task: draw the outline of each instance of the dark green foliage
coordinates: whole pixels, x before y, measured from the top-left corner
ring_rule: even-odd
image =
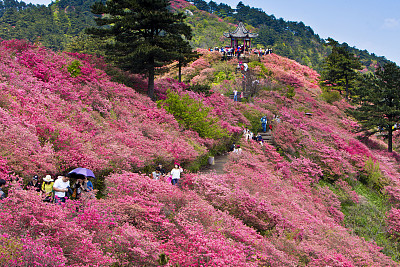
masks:
[[[343,98],[342,97],[339,92],[335,90],[331,90],[327,88],[323,88],[323,91],[321,95],[322,99],[328,103],[331,104],[334,102],[338,101]]]
[[[156,68],[163,66],[175,59],[181,59],[181,54],[189,50],[186,39],[191,39],[191,28],[183,22],[184,17],[183,13],[174,13],[169,10],[169,1],[165,0],[116,0],[114,1],[107,1],[105,4],[98,2],[93,5],[92,12],[97,15],[102,16],[95,19],[96,23],[100,27],[87,29],[87,33],[100,39],[109,38],[113,41],[108,42],[106,49],[106,54],[124,70],[128,70],[134,73],[145,73],[148,78],[148,96],[154,98],[154,78]]]
[[[169,261],[169,256],[164,253],[161,253],[159,256],[159,257],[157,261],[160,266],[162,266],[166,265]]]
[[[210,85],[194,84],[187,87],[187,90],[199,93],[202,93],[206,96],[210,96],[211,94],[210,89],[211,89]]]
[[[359,74],[356,70],[361,70],[362,68],[361,64],[358,58],[353,55],[344,45],[341,45],[336,41],[328,37],[328,44],[332,49],[331,54],[325,58],[323,67],[324,69],[321,76],[321,80],[323,85],[329,85],[330,89],[334,89],[340,92],[345,91],[345,96],[347,100],[351,89],[355,87],[355,82]]]
[[[73,1],[62,0],[51,3],[48,7],[42,5],[34,5],[30,4],[26,5],[23,1],[16,4],[8,4],[13,1],[4,1],[3,8],[0,0],[0,38],[7,40],[12,39],[25,39],[31,42],[40,42],[41,44],[54,50],[65,50],[68,44],[73,40],[72,38],[83,32],[84,28],[90,26],[95,26],[93,16],[90,12],[89,6],[93,4],[95,0],[89,0],[84,2],[80,1]]]
[[[392,153],[392,146],[393,126],[400,121],[400,96],[399,92],[400,86],[400,67],[391,62],[386,64],[383,68],[378,69],[375,75],[369,74],[360,77],[359,86],[354,91],[353,101],[357,106],[353,109],[348,110],[348,113],[352,115],[367,129],[375,129],[380,126],[383,130],[387,132],[388,142],[388,151]]]
[[[188,42],[177,42],[174,47],[176,51],[176,57],[178,61],[178,81],[182,83],[182,67],[186,66],[189,63],[200,57],[200,53],[199,55],[196,51],[194,51]]]

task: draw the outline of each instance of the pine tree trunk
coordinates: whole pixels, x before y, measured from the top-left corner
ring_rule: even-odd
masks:
[[[154,100],[154,79],[155,73],[154,66],[149,69],[148,85],[147,94],[152,100]]]
[[[181,82],[182,70],[182,64],[180,60],[179,59],[178,66],[178,74],[180,84],[182,81]]]
[[[389,125],[388,134],[388,152],[392,152],[392,142],[393,134],[393,130],[391,125]]]

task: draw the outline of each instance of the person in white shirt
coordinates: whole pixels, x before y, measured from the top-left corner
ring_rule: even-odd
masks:
[[[235,88],[233,92],[234,96],[234,101],[238,101],[237,96],[238,91],[237,91]]]
[[[175,164],[173,169],[171,171],[171,175],[172,179],[171,181],[172,185],[173,185],[177,184],[179,179],[180,179],[181,172],[183,172],[183,169],[177,164]]]
[[[70,187],[69,177],[65,176],[58,176],[58,178],[54,183],[53,188],[55,192],[55,203],[58,203],[65,202],[66,192],[68,192],[68,187]]]

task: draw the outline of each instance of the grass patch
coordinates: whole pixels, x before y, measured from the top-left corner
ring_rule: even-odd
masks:
[[[355,204],[347,203],[342,203],[342,211],[345,215],[344,222],[345,227],[351,230],[355,234],[364,238],[368,241],[375,241],[378,246],[382,247],[382,253],[392,258],[393,260],[398,262],[400,259],[400,243],[392,239],[387,232],[386,217],[386,213],[390,210],[391,206],[386,196],[362,183],[358,182],[352,187],[360,197],[360,202]]]

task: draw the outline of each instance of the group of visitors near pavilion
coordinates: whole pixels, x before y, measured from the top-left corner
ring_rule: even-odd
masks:
[[[243,55],[248,54],[254,54],[260,57],[272,53],[272,49],[268,48],[252,48],[251,43],[254,38],[258,37],[258,33],[252,33],[245,28],[243,22],[239,22],[238,26],[234,31],[226,33],[225,32],[223,36],[230,39],[231,44],[223,47],[219,47],[209,48],[209,51],[215,51],[220,52],[224,59],[227,59],[235,57],[239,58]]]
[[[242,45],[241,45],[237,47],[232,47],[228,46],[219,48],[220,47],[209,48],[208,50],[212,52],[213,51],[220,52],[222,57],[225,58],[241,57],[241,55],[246,55],[246,54],[250,55],[253,54],[258,56],[259,57],[273,53],[271,48],[259,48],[250,49],[246,48]]]

